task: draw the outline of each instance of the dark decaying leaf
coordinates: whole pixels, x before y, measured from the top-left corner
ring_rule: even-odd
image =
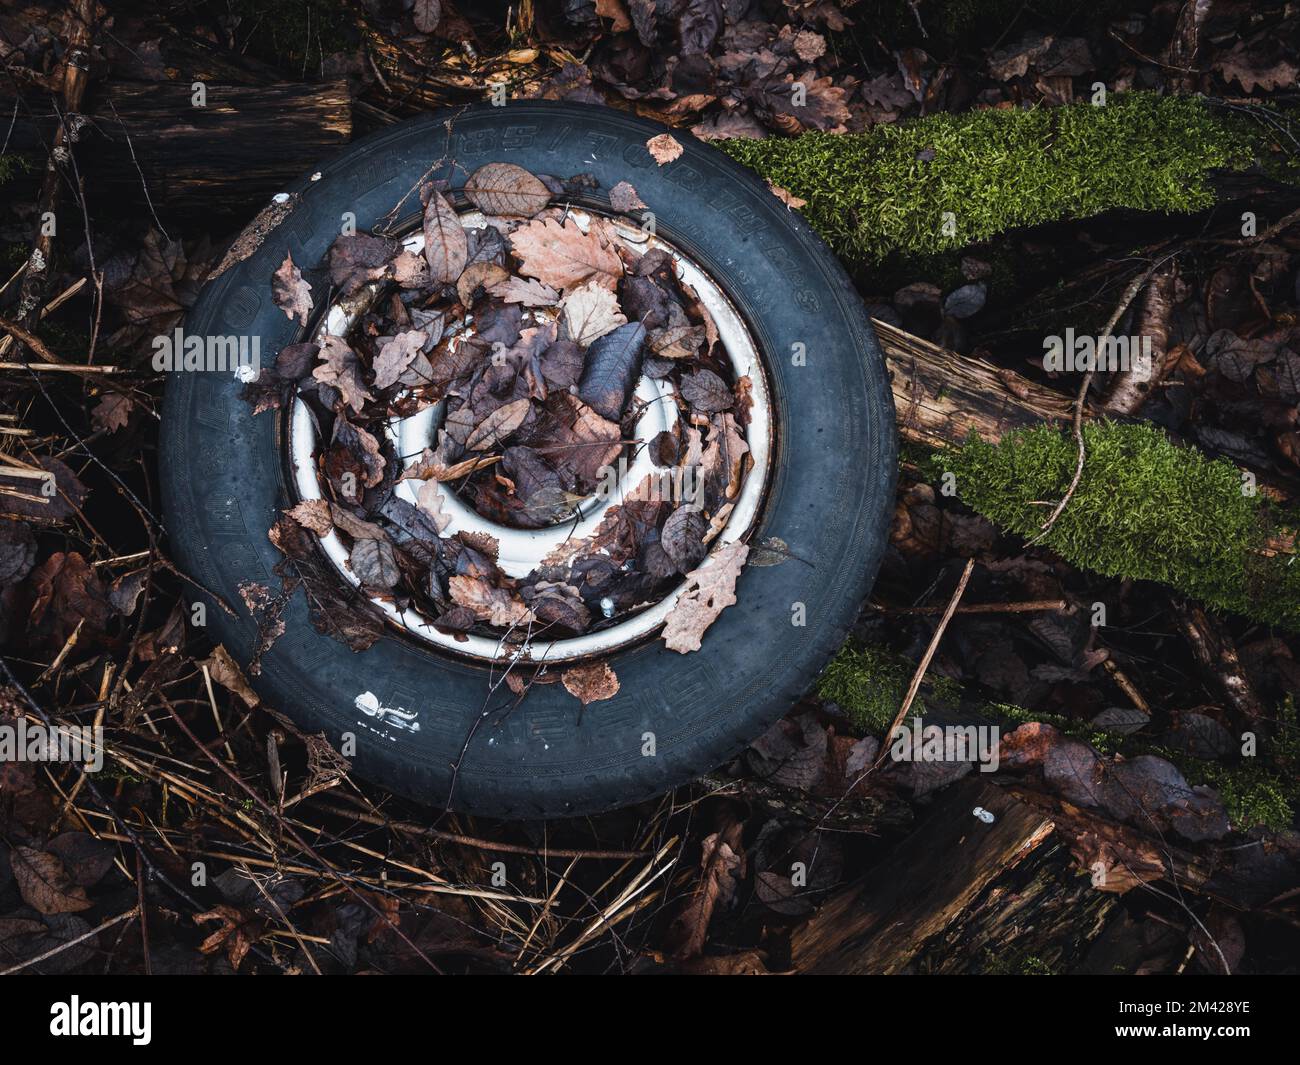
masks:
[[[25,522],[0,519],[0,587],[18,582],[30,573],[35,563],[36,555],[36,541],[31,529]]]
[[[578,385],[585,363],[586,356],[577,344],[568,340],[552,343],[540,357],[540,368],[547,383],[554,387],[566,389]]]
[[[356,541],[349,557],[349,563],[353,571],[363,583],[375,588],[389,589],[396,585],[400,577],[400,571],[394,550],[386,540],[364,539]]]
[[[681,383],[681,394],[694,410],[706,413],[713,413],[726,410],[734,405],[735,398],[731,389],[717,374],[706,368],[701,368],[683,377]]]
[[[412,10],[414,23],[419,32],[429,34],[435,32],[442,17],[442,7],[441,0],[415,0],[414,6]]]
[[[504,450],[501,466],[503,472],[514,482],[516,494],[523,504],[524,512],[521,516],[530,525],[540,527],[562,520],[573,511],[559,474],[531,447],[514,446]]]
[[[699,564],[706,552],[704,537],[708,530],[708,523],[699,509],[684,505],[678,507],[665,522],[661,534],[661,544],[664,551],[682,573],[686,573]]]
[[[390,264],[397,252],[397,245],[390,240],[363,233],[339,236],[331,246],[329,254],[329,267],[331,280],[344,296],[352,295],[365,285],[386,276]]]
[[[28,454],[27,461],[38,466],[51,476],[43,480],[0,475],[0,486],[8,490],[0,496],[0,515],[26,519],[42,525],[60,523],[73,518],[90,493],[71,468],[59,459],[52,456]]]
[[[612,421],[619,421],[639,375],[646,334],[645,326],[636,321],[622,326],[594,341],[588,349],[585,368],[578,386],[578,396],[596,412]]]
[[[86,894],[85,888],[73,880],[60,857],[53,853],[26,846],[16,846],[9,852],[14,879],[24,902],[43,915],[76,912],[89,909],[93,904]]]

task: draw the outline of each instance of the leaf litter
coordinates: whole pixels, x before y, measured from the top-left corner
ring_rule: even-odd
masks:
[[[750,382],[735,379],[711,318],[696,294],[679,280],[671,253],[622,240],[613,218],[576,217],[553,200],[564,184],[509,163],[488,163],[469,175],[462,191],[483,222],[465,226],[445,187],[421,186],[423,257],[388,237],[361,232],[338,237],[326,257],[332,283],[346,297],[372,285],[374,297],[348,334],[286,347],[263,379],[247,386],[245,397],[258,411],[279,406],[294,393],[307,403],[329,442],[320,459],[327,499],[299,501],[272,531],[272,539],[296,562],[306,555],[300,533],[340,536],[350,568],[368,595],[418,610],[461,641],[474,632],[500,639],[506,652],[531,640],[575,637],[619,623],[681,588],[664,628],[665,645],[681,654],[700,649],[703,633],[735,599],[735,584],[749,549],[740,543],[711,547],[732,512],[748,462],[743,428]],[[573,521],[580,502],[607,488],[626,463],[650,445],[663,482],[625,486],[591,537],[569,542],[523,578],[508,576],[497,563],[495,537],[450,533],[452,497],[506,528],[538,529]],[[654,441],[638,439],[638,382],[648,374],[668,388],[677,424]],[[386,424],[439,404],[446,410],[431,443],[415,458],[396,454]],[[287,316],[306,324],[313,309],[311,287],[289,256],[272,278],[273,299]],[[562,684],[584,705],[613,697],[619,682],[605,663],[565,670]],[[620,181],[609,193],[616,210],[626,213],[646,207],[632,184]],[[681,155],[681,144],[665,133],[647,146],[661,165]],[[368,613],[358,633],[335,618],[334,633],[351,642],[372,630]],[[403,480],[418,480],[416,508],[393,494]]]

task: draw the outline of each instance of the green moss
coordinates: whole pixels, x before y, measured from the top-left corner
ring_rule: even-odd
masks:
[[[1063,107],[945,113],[849,135],[811,133],[790,139],[721,141],[721,149],[809,203],[801,212],[841,255],[879,261],[891,252],[930,253],[961,247],[1010,228],[1089,216],[1117,208],[1189,213],[1210,206],[1215,198],[1206,176],[1215,168],[1244,168],[1259,154],[1260,135],[1253,125],[1215,113],[1199,98],[1135,93],[1113,96],[1105,107],[1082,103]],[[945,232],[945,212],[950,212],[955,225]]]
[[[881,732],[891,724],[901,705],[915,668],[907,659],[884,648],[876,646],[855,647],[846,643],[836,655],[818,681],[817,694],[822,698],[836,703],[847,713],[855,726],[865,732]],[[928,705],[956,703],[960,695],[960,687],[948,678],[928,674],[912,707],[916,716],[924,716]]]
[[[1290,786],[1275,772],[1252,762],[1245,762],[1231,766],[1206,762],[1184,774],[1190,784],[1206,784],[1218,792],[1233,826],[1241,831],[1260,825],[1279,831],[1290,828],[1294,818],[1295,785]]]
[[[32,172],[36,169],[32,161],[24,155],[11,152],[0,154],[0,184],[5,184],[18,175]]]
[[[1072,564],[1110,576],[1163,582],[1210,605],[1300,632],[1300,566],[1292,555],[1266,553],[1266,541],[1287,531],[1286,516],[1261,496],[1246,496],[1240,471],[1228,461],[1208,459],[1197,450],[1173,444],[1154,426],[1100,421],[1084,427],[1087,460],[1077,491],[1042,542]],[[1007,531],[1026,537],[1036,537],[1053,504],[1064,496],[1076,466],[1077,447],[1071,435],[1046,426],[1012,433],[995,446],[977,438],[932,458],[928,472],[937,478],[951,470],[960,499]]]
[[[1245,831],[1258,825],[1279,831],[1290,828],[1294,822],[1296,807],[1300,800],[1300,730],[1297,726],[1297,713],[1293,697],[1289,696],[1279,710],[1271,737],[1262,741],[1256,756],[1243,758],[1233,766],[1188,758],[1187,764],[1177,763],[1190,784],[1207,784],[1219,792],[1233,826]]]

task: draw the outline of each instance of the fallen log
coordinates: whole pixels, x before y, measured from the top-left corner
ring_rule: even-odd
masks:
[[[880,974],[905,972],[930,941],[944,932],[987,888],[1046,842],[1055,828],[1052,817],[982,780],[968,779],[949,789],[911,835],[856,884],[832,897],[816,914],[791,934],[791,962],[796,972],[811,974]],[[988,823],[974,812],[978,809],[993,815]]]
[[[962,445],[972,432],[994,443],[1013,430],[1042,425],[1068,423],[1072,416],[1072,401],[1059,392],[979,358],[964,356],[929,342],[876,318],[874,324],[889,368],[899,431],[904,440],[932,449]]]
[[[79,147],[90,194],[111,198],[119,211],[124,196],[135,206],[157,211],[163,220],[189,215],[245,217],[312,163],[338,153],[352,138],[351,98],[346,82],[312,85],[297,84],[241,85],[204,83],[205,106],[194,106],[191,80],[180,82],[114,82],[92,95],[86,106],[87,123],[79,132]],[[57,126],[57,119],[47,97],[30,92],[18,108],[10,149],[39,151]],[[14,99],[0,99],[0,111],[14,114]]]

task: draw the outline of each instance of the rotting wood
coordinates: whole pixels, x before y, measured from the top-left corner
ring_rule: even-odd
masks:
[[[1054,831],[1053,818],[982,779],[968,779],[949,789],[913,832],[890,855],[855,884],[834,896],[811,918],[791,935],[792,966],[799,973],[875,974],[904,972],[931,939],[941,933],[997,878],[1043,844]],[[977,807],[994,815],[990,824],[975,815]]]
[[[922,339],[876,318],[874,324],[890,373],[898,426],[903,439],[932,449],[960,445],[973,432],[993,443],[1011,431],[1045,424],[1067,424],[1071,416],[1071,401],[1061,393],[979,358],[963,356]]]

